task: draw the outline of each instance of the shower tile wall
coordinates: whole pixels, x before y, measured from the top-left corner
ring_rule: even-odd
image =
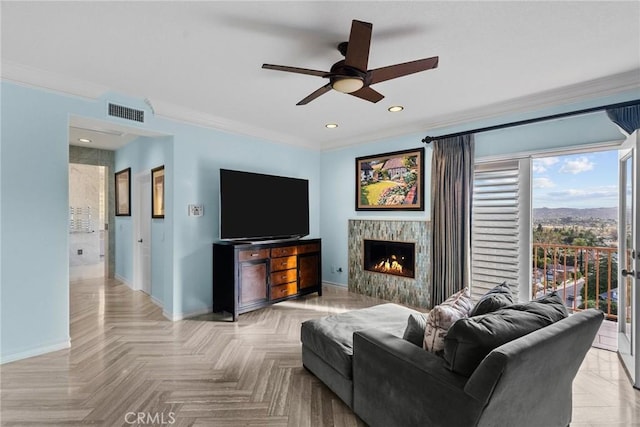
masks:
[[[104,198],[105,174],[104,167],[78,164],[69,164],[69,194],[70,216],[69,256],[71,270],[75,267],[102,264],[105,252],[103,248],[104,240],[104,217],[101,213],[104,207]]]
[[[107,217],[104,222],[112,225],[115,224],[115,219],[113,205],[115,197],[114,196],[113,176],[115,165],[115,155],[113,151],[69,145],[69,161],[71,165],[73,163],[86,165],[105,166],[105,170],[107,185],[107,192],[106,196],[107,208]],[[108,246],[107,250],[108,268],[108,273],[109,277],[114,277],[115,271],[115,227],[109,227],[108,233]]]

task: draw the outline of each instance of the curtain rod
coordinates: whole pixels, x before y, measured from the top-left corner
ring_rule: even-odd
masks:
[[[428,144],[435,140],[450,138],[471,134],[495,130],[512,127],[561,118],[566,117],[590,113],[612,108],[622,108],[636,105],[640,105],[640,99],[636,100],[596,107],[551,115],[496,125],[465,131],[437,136],[436,137],[426,136],[422,139],[422,142]]]

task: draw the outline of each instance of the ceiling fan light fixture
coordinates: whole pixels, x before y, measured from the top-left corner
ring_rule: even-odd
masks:
[[[361,89],[364,85],[363,79],[356,77],[345,77],[341,78],[336,78],[332,83],[332,88],[340,92],[349,94]]]

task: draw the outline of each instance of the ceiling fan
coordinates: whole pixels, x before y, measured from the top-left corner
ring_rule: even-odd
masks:
[[[370,70],[367,69],[372,30],[372,23],[353,20],[348,42],[343,42],[338,45],[338,49],[345,59],[333,64],[329,72],[288,66],[263,64],[261,68],[317,76],[329,79],[329,82],[300,101],[295,105],[304,105],[333,89],[375,103],[381,100],[384,96],[370,87],[371,85],[392,79],[438,67],[438,57],[426,58]]]

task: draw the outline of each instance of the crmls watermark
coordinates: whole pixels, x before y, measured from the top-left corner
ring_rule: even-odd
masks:
[[[174,412],[170,412],[166,414],[162,412],[151,413],[149,412],[127,412],[124,417],[127,424],[148,425],[169,425],[174,424],[176,420]]]

